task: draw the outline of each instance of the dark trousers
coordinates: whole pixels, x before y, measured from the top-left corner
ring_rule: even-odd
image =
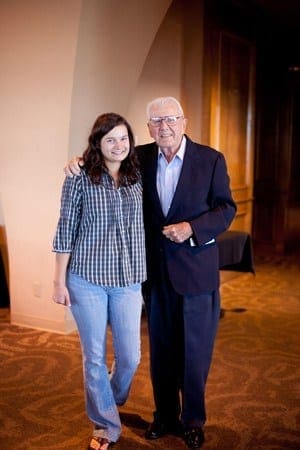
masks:
[[[150,364],[154,398],[156,409],[155,418],[166,424],[172,424],[180,418],[183,424],[190,427],[203,426],[206,420],[205,403],[205,386],[212,357],[213,347],[220,315],[220,306],[219,291],[191,296],[183,296],[176,293],[171,285],[162,263],[161,276],[152,285],[145,300],[148,319],[150,346]]]

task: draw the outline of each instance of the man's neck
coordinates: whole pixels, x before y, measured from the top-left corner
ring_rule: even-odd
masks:
[[[168,148],[161,148],[161,150],[165,157],[168,163],[170,163],[178,151],[180,147],[176,148],[178,149]]]
[[[173,159],[174,157],[178,152],[181,146],[182,142],[182,140],[181,139],[180,145],[176,147],[160,147],[160,149],[164,155],[168,163],[170,163]]]

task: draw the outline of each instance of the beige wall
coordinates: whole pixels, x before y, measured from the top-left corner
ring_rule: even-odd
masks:
[[[138,145],[149,142],[148,130],[145,124],[145,112],[147,102],[158,96],[176,96],[181,102],[188,120],[187,133],[195,140],[201,143],[203,134],[202,125],[203,81],[202,77],[203,67],[203,2],[199,0],[190,0],[188,9],[184,0],[174,0],[171,5],[158,31],[148,55],[135,91],[132,96],[127,116],[135,128]]]
[[[137,144],[142,144],[150,141],[148,130],[146,126],[146,104],[155,97],[164,96],[174,96],[181,99],[182,77],[182,45],[183,27],[181,13],[181,5],[180,1],[174,1],[170,7],[156,35],[144,65],[142,72],[132,96],[127,115],[134,128]]]
[[[168,11],[170,0],[54,0],[50,2],[43,0],[9,0],[0,2],[0,94],[1,98],[0,121],[1,126],[0,179],[1,224],[6,232],[9,262],[11,310],[11,318],[13,323],[67,333],[75,327],[68,310],[51,302],[54,256],[51,252],[51,243],[58,216],[60,191],[63,178],[62,168],[70,154],[78,154],[83,150],[89,129],[96,115],[107,110],[113,110],[129,116],[134,125],[135,131],[141,142],[147,138],[144,118],[145,103],[153,96],[171,94],[180,97],[181,89],[182,64],[181,27],[179,18],[180,10],[176,2]],[[163,19],[165,25],[159,28]]]
[[[62,166],[67,156],[69,136],[70,109],[79,20],[81,4],[80,0],[54,0],[50,2],[37,0],[21,1],[14,0],[0,2],[0,95],[1,99],[0,122],[1,126],[0,181],[2,209],[7,238],[9,262],[11,309],[12,322],[49,329],[68,330],[70,319],[63,308],[59,308],[50,301],[53,266],[53,256],[50,252],[51,238],[55,225],[59,195],[59,187],[62,181]]]
[[[170,4],[172,0],[84,0],[80,19],[73,85],[69,150],[71,156],[80,154],[85,147],[88,134],[92,124],[98,114],[109,111],[114,111],[127,116],[132,100],[135,95],[142,71],[153,41]],[[145,122],[143,122],[142,128],[145,129]]]

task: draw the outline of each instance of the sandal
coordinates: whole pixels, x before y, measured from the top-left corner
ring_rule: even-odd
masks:
[[[98,437],[92,437],[90,443],[88,447],[88,450],[108,450],[109,446],[113,443],[108,440],[109,439]]]

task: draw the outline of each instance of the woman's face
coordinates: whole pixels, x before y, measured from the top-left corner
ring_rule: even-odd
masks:
[[[126,126],[123,124],[115,127],[105,135],[103,137],[101,140],[101,151],[103,155],[105,164],[108,167],[117,163],[118,165],[128,156],[130,148],[130,143],[128,133]]]

